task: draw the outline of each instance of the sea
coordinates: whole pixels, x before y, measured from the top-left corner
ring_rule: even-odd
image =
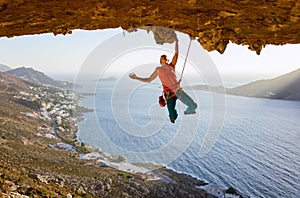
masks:
[[[158,97],[161,93],[161,88],[158,83],[141,83],[128,86],[122,85],[117,86],[111,82],[101,82],[85,92],[95,92],[81,100],[81,105],[93,109],[93,112],[86,113],[84,121],[80,123],[78,137],[81,141],[93,146],[101,148],[105,152],[123,156],[130,162],[151,162],[164,165],[173,170],[191,175],[201,180],[208,182],[210,186],[217,186],[225,190],[231,186],[245,197],[295,198],[300,196],[300,102],[235,96],[200,90],[185,90],[198,105],[197,113],[193,115],[184,115],[185,105],[178,101],[176,106],[179,116],[174,125],[169,121],[167,107],[160,107],[158,103]]]

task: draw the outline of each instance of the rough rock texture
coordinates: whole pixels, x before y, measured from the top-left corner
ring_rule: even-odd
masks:
[[[98,29],[122,27],[125,30],[145,26],[157,26],[168,27],[188,34],[193,37],[197,38],[200,44],[208,51],[217,50],[221,53],[223,53],[229,41],[239,44],[248,45],[250,50],[254,50],[258,55],[266,44],[272,44],[277,45],[300,42],[300,0],[214,0],[210,1],[204,0],[178,0],[174,1],[158,0],[106,0],[102,1],[96,0],[59,0],[0,0],[0,36],[6,36],[8,37],[31,34],[37,34],[49,32],[56,34],[62,34],[71,33],[72,30],[77,29],[94,30]]]

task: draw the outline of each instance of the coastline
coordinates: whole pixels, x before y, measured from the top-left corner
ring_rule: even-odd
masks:
[[[216,186],[210,186],[208,182],[194,176],[181,171],[175,170],[174,168],[163,165],[155,164],[151,162],[136,162],[132,163],[126,162],[126,158],[122,156],[117,156],[107,153],[103,152],[100,148],[95,149],[93,146],[89,146],[91,150],[97,150],[100,152],[94,152],[87,154],[81,155],[81,158],[88,159],[95,159],[97,164],[101,167],[108,167],[115,168],[119,170],[124,171],[132,175],[132,177],[136,177],[145,181],[155,181],[160,180],[166,183],[175,183],[179,182],[189,186],[194,186],[195,189],[201,189],[210,195],[214,197],[222,197],[235,198],[242,197],[234,188],[230,187],[225,190],[220,188]],[[90,109],[90,106],[82,102],[87,97],[95,96],[93,94],[89,94],[82,96],[78,103],[85,108]],[[86,112],[81,115],[82,119],[78,122],[84,123],[88,118],[84,115],[88,112]],[[77,139],[80,143],[80,136],[79,134],[81,129],[78,125],[78,129],[76,133]],[[88,145],[88,142],[82,142],[83,144]],[[121,158],[123,160],[118,160],[115,158]]]
[[[65,198],[80,197],[204,197],[215,197],[208,194],[205,190],[196,188],[195,181],[190,177],[176,175],[174,172],[168,173],[168,169],[162,168],[153,173],[135,170],[136,166],[126,162],[122,156],[115,156],[104,152],[97,148],[91,147],[77,140],[78,128],[78,123],[84,120],[83,115],[87,109],[78,106],[79,99],[75,93],[53,87],[26,81],[0,73],[1,80],[0,85],[5,88],[0,97],[0,127],[0,162],[0,197],[61,197]],[[104,164],[105,160],[111,164]],[[106,165],[116,165],[110,167]],[[128,172],[133,167],[132,172]]]

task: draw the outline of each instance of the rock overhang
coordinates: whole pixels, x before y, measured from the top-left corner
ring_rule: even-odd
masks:
[[[264,46],[269,45],[273,45],[296,44],[300,42],[300,1],[296,0],[260,0],[256,1],[246,0],[241,1],[231,0],[214,0],[210,1],[198,0],[179,0],[175,1],[157,0],[136,0],[132,1],[116,0],[112,1],[108,0],[101,1],[97,0],[88,0],[84,1],[78,0],[50,0],[46,1],[36,0],[0,0],[0,37],[10,37],[24,35],[48,33],[52,32],[54,35],[71,33],[74,29],[93,30],[122,27],[125,30],[130,30],[142,27],[143,28],[153,32],[157,43],[172,42],[174,39],[171,32],[164,34],[159,27],[165,27],[185,33],[198,40],[202,47],[208,51],[216,50],[222,54],[225,50],[227,45],[230,41],[240,45],[248,45],[249,49],[254,51],[259,55]]]

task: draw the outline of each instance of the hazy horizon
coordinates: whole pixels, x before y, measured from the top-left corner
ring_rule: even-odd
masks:
[[[259,80],[266,80],[275,78],[285,74],[287,73],[282,73],[284,74],[275,75],[277,74],[266,76],[268,75],[262,74],[258,75],[258,74],[249,74],[229,75],[231,74],[225,75],[221,75],[223,82],[225,87],[229,88],[235,86],[237,86],[245,84]],[[44,73],[47,75],[56,80],[68,81],[69,82],[74,82],[77,74],[50,74]],[[120,76],[117,74],[112,74],[107,76],[104,78],[115,77],[113,78],[117,78]],[[190,81],[194,81],[197,77],[187,76],[185,77],[191,79]],[[197,84],[202,84],[200,83],[194,83]],[[286,72],[288,73],[292,72],[291,70],[290,72]],[[93,79],[96,80],[98,79]]]
[[[264,74],[264,73],[260,74],[250,73],[252,74],[247,73],[231,74],[233,73],[224,74],[220,74],[221,77],[225,87],[229,88],[232,87],[242,85],[259,80],[266,80],[278,77],[285,74],[292,72],[300,68],[299,68],[294,69],[294,70],[279,74],[275,73]],[[19,66],[21,67],[11,68],[14,69],[22,67],[31,68],[32,68],[38,71],[42,72],[46,75],[56,80],[66,81],[71,82],[75,82],[78,74],[76,73],[56,73],[46,72],[34,67],[28,66]],[[117,78],[126,74],[120,73],[108,73],[107,75],[102,78],[108,78],[112,77]],[[200,77],[196,76],[198,75],[194,76],[190,74],[185,74],[185,78],[189,79],[190,83],[195,81]],[[142,76],[146,76],[150,74],[145,72]],[[193,83],[196,84],[202,84],[200,83]],[[97,79],[92,79],[95,80],[99,80]],[[179,77],[179,72],[178,75]]]

